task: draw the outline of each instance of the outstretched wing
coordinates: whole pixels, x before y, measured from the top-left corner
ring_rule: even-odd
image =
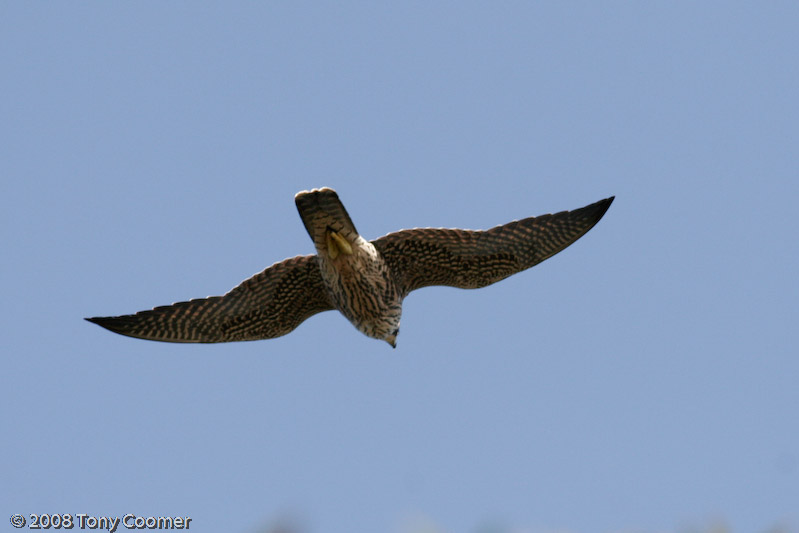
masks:
[[[243,282],[223,296],[217,296],[180,302],[131,315],[87,318],[87,320],[119,334],[151,340],[186,343],[209,343],[265,339],[277,337],[287,334],[312,315],[324,311],[334,309],[320,275],[315,255],[294,257],[275,264]]]
[[[391,233],[372,242],[388,263],[405,296],[413,290],[432,285],[442,285],[463,288],[477,288],[489,285],[541,262],[569,246],[593,227],[602,217],[615,198],[611,197],[579,209],[518,220],[484,231],[452,229],[417,228]]]

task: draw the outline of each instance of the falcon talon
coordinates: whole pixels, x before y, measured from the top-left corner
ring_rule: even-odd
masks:
[[[352,248],[349,242],[345,238],[334,232],[332,235],[333,238],[339,246],[340,249],[344,254],[351,255],[353,252]]]
[[[336,242],[333,237],[334,232],[329,230],[328,230],[326,234],[326,241],[328,253],[331,259],[335,260],[338,256],[340,252]]]
[[[368,242],[360,236],[334,189],[323,188],[297,193],[295,201],[300,216],[316,248],[316,254],[295,257],[276,263],[241,283],[223,296],[217,296],[177,303],[130,315],[85,319],[116,333],[149,340],[188,343],[209,343],[269,339],[287,334],[308,318],[322,311],[338,310],[362,333],[396,347],[403,299],[413,290],[435,285],[441,285],[467,289],[487,286],[536,265],[566,248],[590,230],[604,215],[615,197],[608,198],[582,208],[518,220],[483,231],[436,228],[420,228],[398,231]]]
[[[340,252],[350,256],[353,252],[352,247],[348,241],[336,232],[332,230],[327,230],[327,240],[328,250],[332,259],[336,259]]]

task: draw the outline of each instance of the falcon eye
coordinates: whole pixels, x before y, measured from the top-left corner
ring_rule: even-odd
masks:
[[[395,328],[391,334],[393,336],[397,336],[399,332],[399,328]]]

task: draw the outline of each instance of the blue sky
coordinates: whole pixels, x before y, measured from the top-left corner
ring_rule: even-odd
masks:
[[[206,2],[58,3],[5,2],[0,10],[2,212],[3,364],[0,502],[3,512],[192,517],[191,530],[265,532],[288,520],[304,532],[343,532],[678,531],[724,524],[735,531],[799,530],[799,355],[797,351],[797,199],[799,195],[799,7],[793,2],[596,2],[210,3]],[[341,315],[324,312],[281,339],[238,344],[176,345],[124,338],[82,321],[84,316],[115,315],[223,292],[277,260],[313,251],[292,200],[297,191],[322,186],[335,187],[365,238],[415,226],[485,228],[526,216],[577,208],[613,194],[617,199],[602,221],[571,248],[529,271],[477,292],[431,287],[408,296],[397,350],[359,334]]]

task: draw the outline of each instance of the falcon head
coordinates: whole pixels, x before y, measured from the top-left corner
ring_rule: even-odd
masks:
[[[392,348],[396,348],[396,338],[399,332],[399,327],[398,327],[393,330],[391,334],[385,337],[384,340],[389,343],[392,347]]]

